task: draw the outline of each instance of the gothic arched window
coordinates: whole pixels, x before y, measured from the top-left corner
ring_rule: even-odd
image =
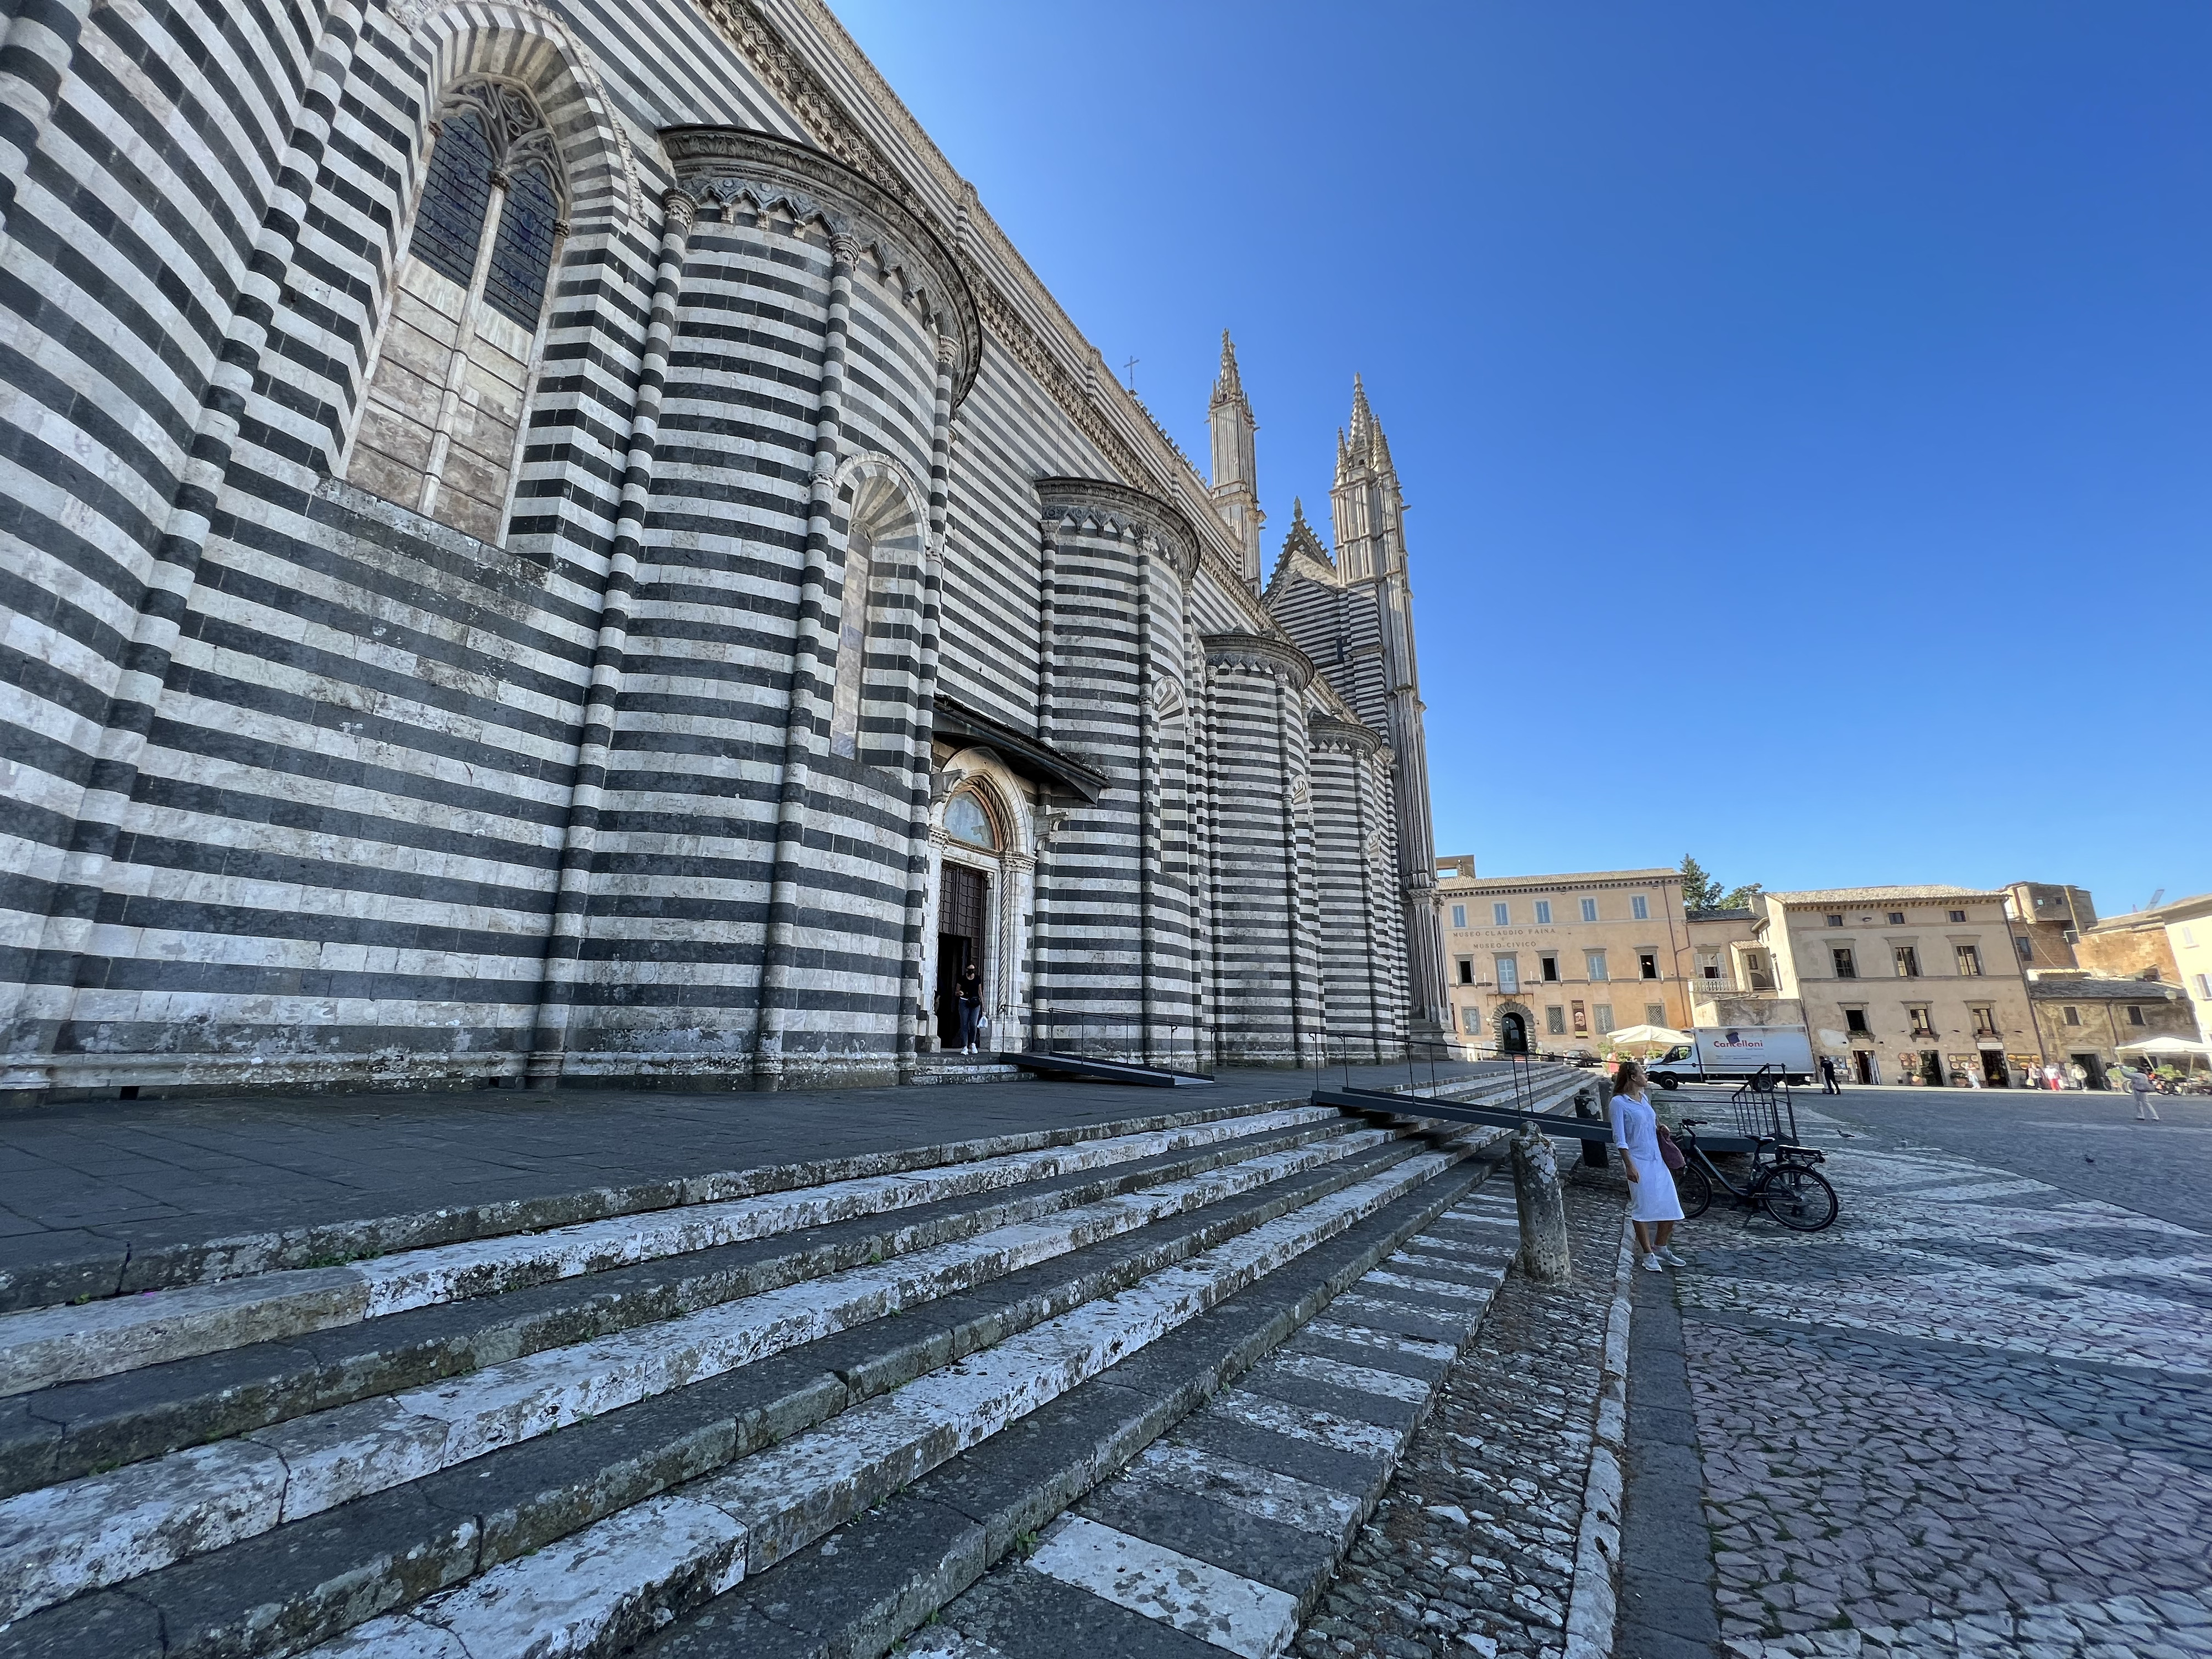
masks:
[[[991,813],[973,789],[961,789],[947,804],[945,817],[945,833],[951,838],[979,848],[995,851],[998,847],[998,835]]]
[[[479,81],[455,86],[441,109],[406,253],[401,263],[348,470],[351,482],[484,540],[501,540],[513,491],[546,293],[564,229],[562,174],[550,131],[527,94],[499,82]]]

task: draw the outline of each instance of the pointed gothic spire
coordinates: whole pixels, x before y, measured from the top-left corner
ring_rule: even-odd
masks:
[[[1224,328],[1222,337],[1222,351],[1216,384],[1212,395],[1212,403],[1217,405],[1225,402],[1243,400],[1244,395],[1234,348],[1229,331]]]
[[[1334,568],[1334,562],[1328,550],[1304,516],[1302,500],[1294,497],[1293,520],[1282,546],[1282,557],[1286,560],[1302,552]]]
[[[1374,419],[1364,390],[1361,376],[1356,373],[1351,422],[1352,447],[1355,452],[1364,447],[1366,441],[1374,429]]]
[[[1346,433],[1343,428],[1339,428],[1337,438],[1335,482],[1340,485],[1344,481],[1349,468],[1350,458]]]

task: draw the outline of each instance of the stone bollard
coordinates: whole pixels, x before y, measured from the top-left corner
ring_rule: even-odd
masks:
[[[1573,1102],[1577,1118],[1607,1120],[1611,1089],[1609,1079],[1601,1078],[1592,1085],[1578,1091]],[[1584,1166],[1602,1169],[1609,1163],[1605,1142],[1584,1139],[1580,1143],[1580,1161]]]
[[[1563,1194],[1555,1155],[1548,1138],[1532,1126],[1515,1132],[1510,1139],[1511,1162],[1522,1243],[1519,1261],[1524,1271],[1539,1284],[1557,1285],[1568,1281],[1571,1267]]]

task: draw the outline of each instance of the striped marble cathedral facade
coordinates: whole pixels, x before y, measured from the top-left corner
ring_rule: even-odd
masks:
[[[1396,480],[1363,394],[1340,469],[1334,560],[1301,521],[1263,593],[1250,413],[1225,343],[1209,485],[1124,392],[818,0],[14,0],[0,18],[0,606],[4,606],[4,1072],[15,1094],[661,1079],[775,1085],[927,1077],[941,1065],[940,974],[975,963],[1000,1050],[1051,1042],[1191,1066],[1396,1053],[1443,1000]]]

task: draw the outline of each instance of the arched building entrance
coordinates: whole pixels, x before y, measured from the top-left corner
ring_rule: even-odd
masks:
[[[1501,1052],[1510,1054],[1527,1054],[1529,1050],[1528,1023],[1524,1015],[1517,1011],[1508,1011],[1500,1015],[1498,1022],[1498,1042]]]
[[[1026,1040],[1020,1028],[1027,1002],[1028,916],[1032,902],[1029,890],[1034,866],[1032,814],[1024,787],[994,751],[978,746],[952,757],[939,774],[941,794],[931,828],[928,919],[925,939],[930,955],[923,976],[922,1047],[951,1054],[962,1047],[957,985],[964,969],[977,969],[988,1027],[978,1037],[984,1052],[1018,1051]]]

